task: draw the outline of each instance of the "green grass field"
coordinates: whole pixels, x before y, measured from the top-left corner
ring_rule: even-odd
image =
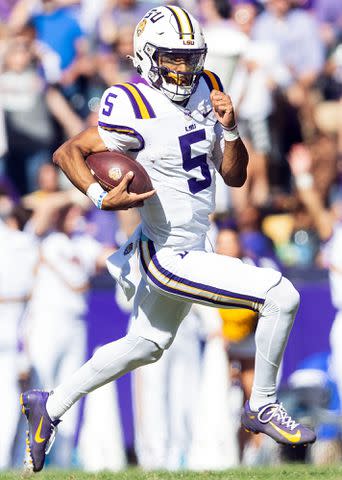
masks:
[[[33,478],[37,480],[342,480],[342,466],[326,467],[315,467],[308,465],[284,465],[279,467],[269,468],[237,469],[220,472],[183,472],[179,473],[167,472],[143,472],[138,469],[131,469],[118,473],[113,473],[105,472],[94,474],[77,471],[66,471],[48,470],[35,475],[26,475],[19,471],[4,473],[0,473],[0,480],[25,480],[28,478]]]

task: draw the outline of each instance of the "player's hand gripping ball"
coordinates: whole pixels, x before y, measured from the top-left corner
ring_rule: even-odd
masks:
[[[139,207],[143,206],[145,200],[147,200],[155,194],[150,178],[145,169],[137,162],[126,155],[116,152],[100,152],[102,153],[93,154],[87,157],[85,161],[95,179],[108,193],[103,200],[101,209],[106,210],[126,210],[130,208]]]

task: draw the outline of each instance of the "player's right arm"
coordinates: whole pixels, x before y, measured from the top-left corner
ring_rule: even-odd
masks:
[[[106,151],[108,150],[99,134],[97,127],[90,127],[83,131],[79,134],[67,141],[54,152],[53,159],[54,163],[60,167],[72,183],[76,187],[85,194],[91,184],[94,184],[94,179],[85,162],[85,158],[91,154]],[[128,193],[127,186],[133,177],[133,173],[128,172],[119,185],[113,189],[104,197],[101,208],[105,210],[123,210],[133,207],[152,196],[155,192],[154,190],[141,194]]]

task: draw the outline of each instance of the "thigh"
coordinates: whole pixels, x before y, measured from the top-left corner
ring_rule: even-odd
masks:
[[[279,282],[281,278],[281,273],[273,269],[256,267],[242,262],[238,259],[204,251],[175,252],[169,248],[156,248],[152,241],[140,241],[140,248],[141,262],[146,280],[153,289],[171,298],[185,299],[185,301],[205,304],[216,307],[225,308],[247,308],[255,311],[259,311],[264,302],[268,290]]]
[[[191,303],[185,302],[182,298],[172,297],[168,297],[162,292],[153,288],[142,278],[138,287],[134,300],[134,304],[129,331],[137,335],[148,339],[154,342],[161,348],[165,349],[170,346],[177,332],[179,326],[191,307]]]

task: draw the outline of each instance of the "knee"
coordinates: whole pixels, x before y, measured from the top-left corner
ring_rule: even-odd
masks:
[[[141,365],[145,365],[156,362],[160,359],[162,355],[164,350],[159,347],[156,343],[143,337],[137,337],[137,341],[135,345],[133,358],[134,357],[133,361],[138,363]]]
[[[94,354],[90,360],[91,364],[95,371],[102,370],[104,365],[116,362],[120,365],[123,365],[125,370],[129,371],[140,366],[155,362],[162,356],[163,350],[155,343],[142,337],[134,335],[129,333],[124,337],[116,341],[105,345],[96,350]]]
[[[266,296],[265,302],[265,306],[267,305],[275,307],[284,313],[295,315],[298,309],[300,301],[300,297],[299,293],[290,281],[286,278],[282,277],[281,281],[275,286],[271,288],[268,292]]]
[[[298,291],[294,286],[287,278],[283,277],[282,280],[283,284],[284,292],[286,299],[283,306],[283,310],[289,313],[296,313],[298,309],[300,302],[300,295]]]
[[[140,337],[140,342],[142,354],[141,358],[148,363],[153,363],[159,360],[163,354],[164,350],[159,347],[156,343],[150,340]]]

